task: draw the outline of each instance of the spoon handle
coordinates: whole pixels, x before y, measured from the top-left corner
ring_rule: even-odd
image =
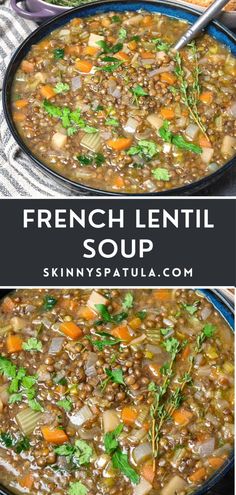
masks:
[[[207,9],[197,20],[184,34],[173,47],[172,50],[177,51],[181,49],[200,33],[201,30],[216,16],[229,1],[230,0],[215,0]]]

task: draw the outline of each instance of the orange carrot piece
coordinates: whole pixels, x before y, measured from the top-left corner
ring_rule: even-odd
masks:
[[[47,99],[53,98],[55,95],[56,94],[53,88],[49,85],[44,85],[40,88],[40,92],[43,97]]]
[[[213,99],[213,93],[210,91],[205,91],[201,93],[199,98],[203,103],[208,104],[208,105],[212,103]]]
[[[35,66],[35,64],[27,61],[28,60],[24,60],[21,64],[21,70],[26,73],[30,73],[34,72]]]
[[[181,426],[184,426],[188,424],[191,420],[193,416],[193,413],[183,408],[181,408],[177,410],[172,414],[172,417],[175,423]]]
[[[122,137],[114,140],[111,139],[107,141],[107,144],[108,146],[116,151],[120,151],[128,149],[131,145],[132,144],[132,140],[133,139],[129,138]]]
[[[119,176],[117,177],[115,177],[113,181],[113,185],[118,188],[120,189],[124,187],[125,183],[123,178]]]
[[[205,478],[206,474],[206,469],[203,467],[196,470],[190,477],[189,475],[189,480],[194,483],[197,483],[201,481]]]
[[[92,69],[93,65],[90,61],[86,60],[77,60],[75,64],[76,69],[83,73],[90,73]]]
[[[141,53],[141,58],[144,59],[153,59],[155,57],[154,53],[147,51]]]
[[[82,19],[78,18],[73,18],[75,19],[71,20],[70,24],[72,25],[70,26],[80,26],[82,22]]]
[[[15,101],[15,105],[17,109],[20,109],[26,107],[28,105],[28,101],[23,99]]]
[[[154,461],[150,460],[144,463],[141,469],[140,473],[142,477],[146,479],[150,484],[153,484],[154,479],[155,475],[155,471],[153,467],[153,462]]]
[[[24,488],[31,489],[33,485],[34,481],[33,475],[29,473],[30,474],[27,474],[21,478],[19,482],[22,487]]]
[[[86,320],[87,321],[94,319],[96,317],[97,317],[96,313],[91,309],[87,306],[80,306],[78,310],[78,316]]]
[[[137,42],[134,40],[130,41],[128,44],[128,48],[132,51],[136,49],[137,47]]]
[[[140,328],[142,322],[140,318],[138,317],[137,317],[133,318],[133,319],[129,321],[129,326],[130,326],[132,330],[136,330]]]
[[[8,353],[12,353],[19,352],[22,350],[22,342],[23,344],[22,338],[18,335],[9,335],[6,342],[7,348]]]
[[[154,291],[154,295],[155,299],[156,299],[163,302],[166,301],[170,300],[171,296],[171,292],[170,289],[158,289]]]
[[[129,342],[132,340],[132,336],[130,334],[128,327],[125,325],[120,325],[112,329],[111,334],[115,337],[120,339],[125,342]]]
[[[60,331],[71,338],[71,339],[76,340],[80,338],[83,334],[83,333],[80,327],[77,326],[74,322],[70,321],[68,322],[64,322],[60,324]]]
[[[64,50],[66,55],[70,55],[79,56],[81,52],[81,47],[77,45],[67,45]]]
[[[135,422],[138,416],[138,412],[137,411],[134,407],[130,406],[125,406],[122,410],[121,415],[122,421],[127,425],[132,426]]]
[[[160,112],[163,118],[168,119],[166,120],[170,120],[174,118],[175,114],[173,109],[171,108],[162,108]]]
[[[22,122],[26,119],[26,115],[22,112],[14,112],[13,114],[13,118],[14,122],[18,122],[18,123]]]
[[[15,307],[15,304],[13,300],[8,296],[6,297],[5,297],[1,305],[1,309],[4,313],[8,313],[12,312]]]
[[[52,429],[46,426],[42,426],[41,429],[43,436],[46,441],[46,442],[51,443],[58,445],[60,445],[68,441],[69,440],[67,434],[62,430],[58,428]]]
[[[182,360],[186,360],[189,356],[191,351],[191,349],[190,345],[186,345],[181,354],[181,358]]]
[[[218,457],[213,457],[208,459],[208,462],[211,467],[216,470],[217,469],[221,467],[225,460],[224,458]]]
[[[96,55],[99,50],[99,47],[90,46],[86,46],[85,48],[84,46],[83,53],[84,55],[88,55],[92,56]]]
[[[128,54],[122,51],[120,51],[115,54],[115,58],[124,62],[129,62],[130,60],[130,58]]]
[[[211,148],[212,146],[210,142],[207,138],[207,137],[202,134],[199,137],[198,141],[200,146],[203,147],[207,147]]]
[[[162,82],[165,82],[171,85],[175,83],[176,79],[176,77],[173,73],[169,72],[164,72],[162,73],[161,73],[160,77]]]
[[[143,17],[142,24],[145,26],[149,26],[151,25],[153,21],[152,22],[152,17],[149,15],[147,15]]]

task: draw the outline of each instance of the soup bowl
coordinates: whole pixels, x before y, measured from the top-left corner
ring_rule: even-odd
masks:
[[[198,18],[199,13],[190,7],[181,6],[173,2],[162,0],[150,0],[138,2],[134,0],[127,2],[118,2],[115,0],[105,1],[93,3],[69,10],[63,13],[42,25],[25,40],[15,52],[10,62],[4,79],[3,90],[3,106],[7,122],[11,132],[22,150],[34,163],[38,167],[47,174],[59,181],[73,193],[87,193],[101,195],[125,195],[139,196],[145,194],[146,196],[161,195],[172,195],[193,194],[208,186],[221,177],[235,164],[235,157],[228,159],[227,162],[212,173],[196,181],[163,191],[154,191],[142,193],[128,193],[106,190],[96,187],[92,187],[76,182],[49,168],[43,161],[33,154],[20,135],[13,120],[11,105],[12,101],[11,97],[13,82],[17,71],[23,59],[26,57],[32,46],[38,43],[53,31],[63,26],[73,19],[80,17],[82,18],[100,14],[112,12],[121,13],[125,11],[136,12],[142,9],[151,13],[159,13],[174,18],[186,21],[192,23]],[[213,21],[207,28],[207,33],[220,42],[228,47],[231,51],[232,55],[236,56],[236,36],[225,27],[217,21]]]
[[[222,494],[226,491],[229,493],[233,483],[233,453],[232,451],[224,464],[217,470],[214,473],[210,478],[199,487],[192,492],[195,495],[202,495],[206,493],[211,494]],[[197,289],[198,296],[199,298],[199,293],[203,294],[206,300],[213,306],[215,310],[224,320],[233,333],[234,330],[234,305],[232,300],[228,299],[220,289]],[[0,484],[0,495],[13,495],[12,490]],[[0,289],[0,300],[6,296],[11,294],[10,290]],[[228,476],[226,476],[228,472]]]

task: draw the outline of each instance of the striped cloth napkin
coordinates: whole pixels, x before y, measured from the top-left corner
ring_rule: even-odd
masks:
[[[53,180],[49,178],[37,168],[19,148],[12,136],[8,128],[4,117],[1,97],[0,108],[0,197],[32,197],[36,198],[45,197],[56,197],[69,196],[70,192],[65,188]],[[19,45],[37,26],[34,22],[26,20],[17,16],[8,6],[9,2],[4,2],[4,0],[0,0],[0,91],[1,93],[3,79],[7,66],[14,51]]]

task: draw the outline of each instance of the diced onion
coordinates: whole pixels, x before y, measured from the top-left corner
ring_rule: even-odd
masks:
[[[134,487],[133,494],[136,495],[148,495],[148,493],[152,490],[152,486],[145,478],[141,477],[140,480],[140,482],[136,485]]]
[[[199,127],[195,124],[191,124],[193,123],[189,124],[185,131],[186,136],[192,140],[194,140],[196,138],[199,131]]]
[[[133,444],[137,444],[141,442],[140,441],[144,439],[144,438],[147,434],[147,431],[145,429],[139,428],[141,429],[133,429],[131,432],[129,437],[128,437],[130,442]]]
[[[208,169],[210,173],[213,173],[219,169],[217,168],[219,168],[217,164],[213,162],[214,163],[210,163],[208,166]]]
[[[146,339],[146,335],[144,334],[142,334],[142,335],[132,340],[132,341],[128,344],[132,346],[133,345],[137,345],[141,343]]]
[[[203,320],[205,320],[211,315],[212,311],[212,309],[208,307],[204,307],[201,311],[200,314]]]
[[[92,352],[91,351],[88,355],[88,358],[86,362],[85,368],[85,372],[86,376],[92,378],[90,377],[96,376],[97,372],[96,369],[95,364],[98,358],[97,354]]]
[[[227,135],[225,136],[224,136],[221,148],[221,151],[222,155],[227,156],[233,155],[235,153],[236,149],[236,138],[228,135]]]
[[[87,305],[93,310],[97,313],[98,311],[96,307],[97,304],[100,304],[107,305],[108,301],[108,299],[106,298],[98,292],[94,290],[91,294],[87,302]]]
[[[120,422],[120,420],[116,411],[112,410],[107,410],[103,412],[103,424],[104,432],[106,433],[112,431],[119,426]]]
[[[228,111],[229,115],[233,116],[236,120],[236,102],[234,102],[231,106]]]
[[[210,162],[212,158],[214,153],[214,149],[212,148],[206,147],[202,147],[201,159],[204,163],[208,163]]]
[[[80,437],[84,440],[91,440],[95,438],[96,436],[100,435],[101,431],[98,427],[96,427],[87,429],[81,428],[78,432]]]
[[[128,133],[135,133],[136,130],[139,124],[139,122],[135,119],[133,117],[129,117],[128,120],[124,126],[124,130]]]
[[[137,446],[133,451],[133,457],[135,461],[136,464],[139,464],[145,461],[150,458],[151,458],[152,454],[152,448],[150,443],[149,442],[145,442]]]
[[[161,491],[161,495],[176,495],[176,493],[178,493],[182,492],[185,488],[187,484],[186,481],[179,476],[177,475],[175,475],[164,487]]]
[[[80,426],[82,425],[93,418],[93,415],[90,409],[87,405],[84,405],[77,413],[73,414],[70,418],[70,422],[74,425],[76,426]]]
[[[61,351],[63,346],[64,340],[64,338],[60,337],[56,337],[54,338],[53,338],[50,344],[49,348],[48,353],[54,355],[52,354],[56,354]]]
[[[48,318],[44,317],[42,320],[42,324],[48,329],[50,328],[52,323]]]
[[[82,85],[81,76],[78,75],[78,76],[73,77],[71,83],[72,92],[73,91],[75,91],[81,88]]]
[[[195,452],[201,457],[205,457],[211,455],[214,450],[215,446],[215,439],[213,438],[211,438],[202,443],[197,443],[195,446]]]

